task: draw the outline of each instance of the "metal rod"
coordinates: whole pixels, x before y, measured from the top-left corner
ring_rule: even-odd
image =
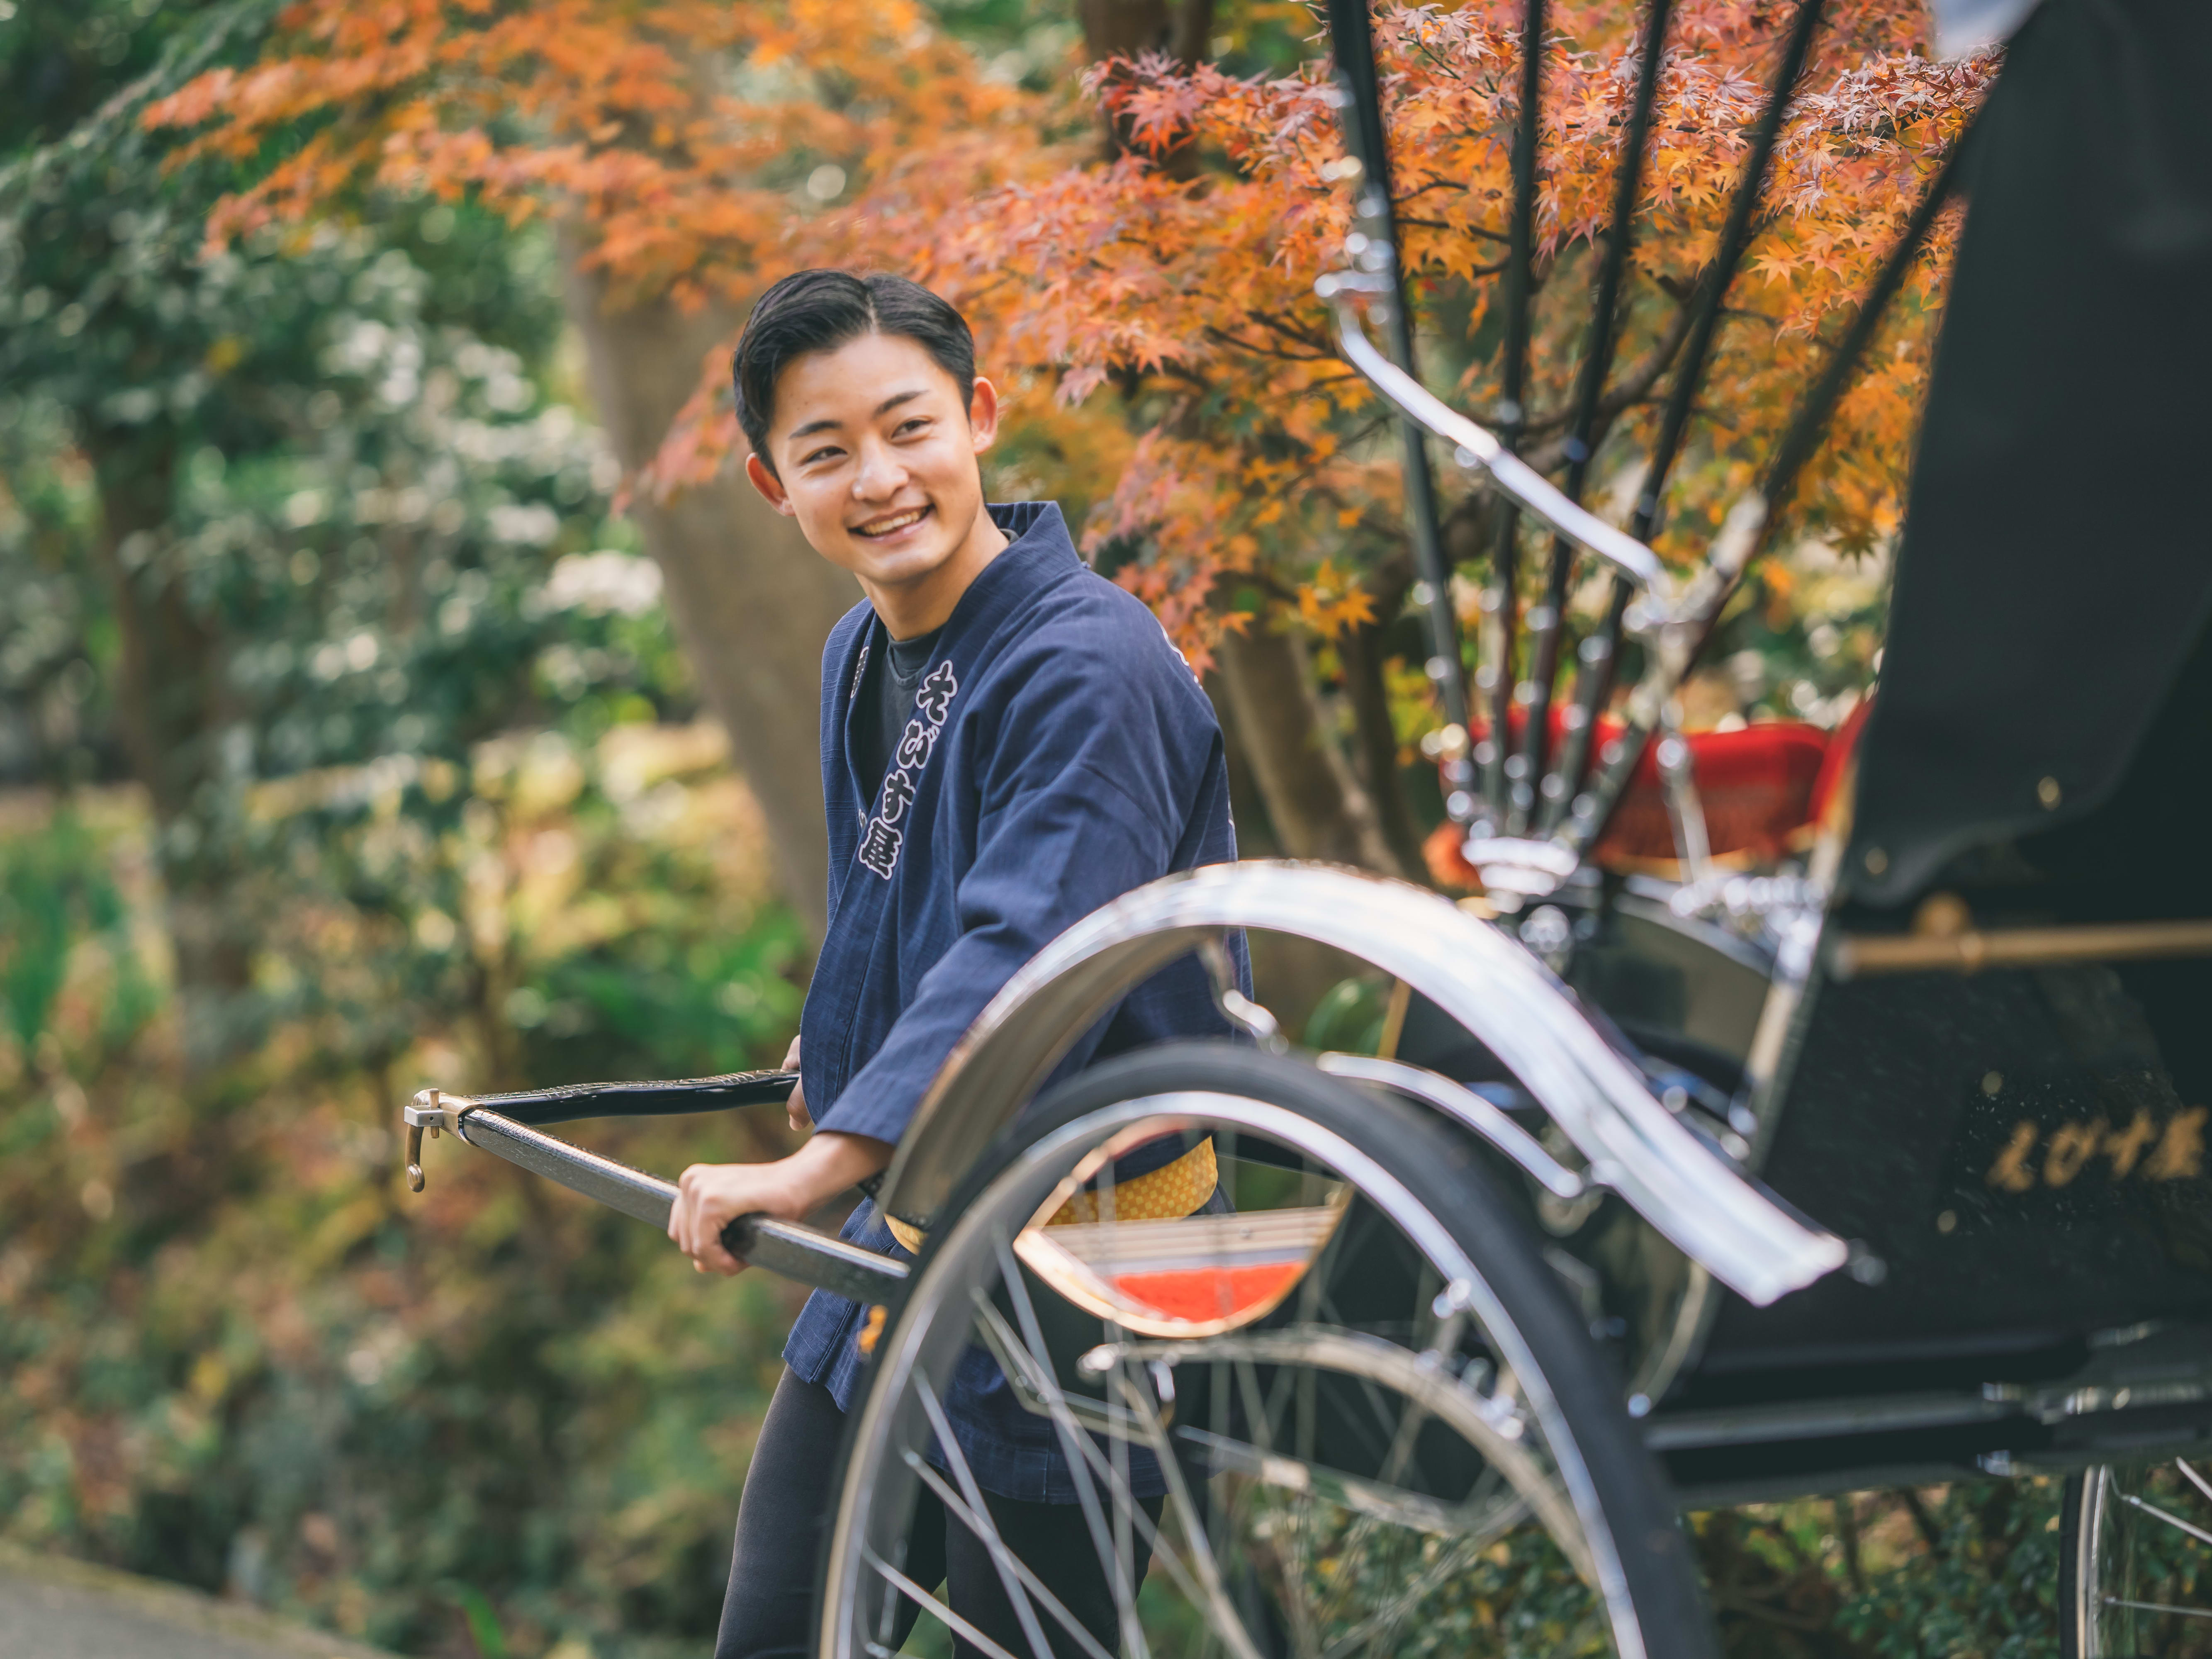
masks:
[[[1569,466],[1563,493],[1579,504],[1597,440],[1597,413],[1617,344],[1620,290],[1634,237],[1634,223],[1657,87],[1663,65],[1673,0],[1652,0],[1646,20],[1638,83],[1617,169],[1610,226],[1594,295],[1592,319],[1580,370],[1566,451]],[[1525,748],[1530,778],[1541,780],[1548,757],[1550,709],[1565,630],[1565,607],[1571,580],[1574,544],[1555,537],[1544,603],[1553,623],[1541,647],[1541,660],[1533,667]],[[1545,834],[1555,828],[1579,784],[1589,740],[1569,732],[1560,787],[1554,798],[1539,802],[1539,829]]]
[[[1527,372],[1534,289],[1533,248],[1543,54],[1544,0],[1527,0],[1520,44],[1522,70],[1512,167],[1514,194],[1509,225],[1498,438],[1505,451],[1517,453],[1527,420]],[[1522,796],[1534,802],[1526,780],[1513,780],[1507,756],[1512,745],[1510,719],[1515,694],[1514,658],[1517,629],[1518,515],[1508,501],[1499,503],[1491,571],[1492,599],[1485,672],[1490,676],[1491,738],[1483,782],[1493,812],[1504,821],[1508,835],[1519,834],[1527,817]]]
[[[678,1190],[674,1184],[541,1132],[491,1109],[459,1106],[457,1132],[470,1144],[653,1226],[665,1229]],[[906,1279],[906,1265],[806,1227],[762,1216],[741,1217],[724,1230],[721,1241],[734,1256],[786,1278],[864,1303],[885,1302]]]
[[[1966,134],[1962,132],[1863,300],[1858,314],[1793,419],[1776,453],[1764,490],[1740,500],[1729,518],[1732,527],[1742,512],[1747,532],[1732,538],[1727,527],[1715,545],[1706,572],[1684,608],[1685,636],[1678,642],[1681,674],[1701,655],[1738,580],[1767,542],[1784,498],[1773,492],[1794,490],[1797,475],[1817,446],[1819,435],[1878,330],[1882,314],[1900,288],[1910,264],[1953,186]],[[1593,672],[1604,674],[1604,683],[1577,690],[1582,711],[1560,769],[1563,799],[1574,798],[1595,727],[1595,708],[1608,696],[1617,665],[1621,620],[1631,596],[1616,580],[1606,625],[1599,631]],[[1626,781],[1650,736],[1650,724],[1631,720],[1619,741],[1619,751],[1608,763],[1601,815],[1571,827],[1570,837],[1579,848],[1594,843],[1626,792]]]
[[[1364,273],[1339,272],[1325,275],[1316,284],[1316,292],[1334,304],[1339,346],[1347,362],[1405,414],[1454,446],[1461,465],[1486,473],[1493,485],[1533,516],[1612,566],[1662,608],[1672,605],[1673,583],[1656,555],[1642,543],[1571,501],[1538,471],[1504,450],[1496,435],[1448,405],[1391,362],[1362,334],[1355,295],[1370,290]]]
[[[1853,935],[1839,938],[1829,950],[1829,971],[1838,979],[1909,972],[1977,972],[1983,969],[2212,955],[2212,920],[2204,920],[1967,931],[1954,934]]]
[[[1362,270],[1378,278],[1392,362],[1418,385],[1410,316],[1395,239],[1392,178],[1366,0],[1330,0],[1329,13],[1347,144],[1362,169],[1356,192],[1361,246],[1352,251]],[[1431,460],[1421,426],[1411,418],[1401,421],[1405,452],[1405,498],[1430,647],[1429,672],[1442,701],[1448,730],[1462,734],[1444,759],[1448,805],[1464,800],[1471,808],[1473,774],[1466,757],[1469,710],[1448,562],[1443,554]]]
[[[1389,1060],[1332,1052],[1321,1054],[1316,1063],[1324,1073],[1379,1085],[1433,1105],[1486,1140],[1556,1197],[1571,1200],[1583,1196],[1589,1185],[1582,1176],[1566,1169],[1502,1109],[1466,1086],[1426,1069]]]

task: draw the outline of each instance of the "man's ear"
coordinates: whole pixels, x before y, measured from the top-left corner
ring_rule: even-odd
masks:
[[[975,450],[979,454],[995,442],[1000,416],[1000,404],[995,389],[989,380],[979,376],[974,381],[969,411]]]
[[[758,493],[778,512],[787,516],[793,516],[795,510],[781,482],[757,453],[748,453],[745,464],[746,476]]]

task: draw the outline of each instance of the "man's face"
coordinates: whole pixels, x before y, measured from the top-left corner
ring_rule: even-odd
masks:
[[[796,518],[809,543],[825,557],[854,573],[871,593],[926,585],[972,543],[983,511],[977,456],[996,436],[996,397],[988,380],[976,380],[972,400],[918,342],[905,337],[872,334],[854,339],[835,350],[801,356],[781,371],[766,447],[775,464],[771,474],[757,456],[748,459],[748,476],[771,503]]]

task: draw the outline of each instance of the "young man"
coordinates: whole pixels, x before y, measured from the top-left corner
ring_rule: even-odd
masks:
[[[758,301],[732,368],[751,483],[826,558],[854,573],[866,598],[832,632],[823,659],[822,748],[830,857],[829,925],[803,1013],[793,1126],[816,1131],[798,1152],[772,1164],[693,1166],[684,1173],[668,1231],[702,1270],[739,1271],[718,1239],[729,1220],[755,1212],[795,1219],[884,1167],[927,1086],[957,1040],[1016,970],[1065,928],[1121,893],[1174,871],[1235,858],[1221,738],[1210,705],[1157,622],[1138,600],[1084,567],[1054,502],[985,506],[977,458],[996,437],[997,395],[975,372],[969,328],[946,302],[904,278],[814,270],[784,279]],[[717,1659],[807,1652],[814,1574],[844,1413],[860,1390],[864,1308],[817,1291],[795,1325],[743,1493]],[[1002,1534],[1109,1651],[1119,1644],[1114,1604],[1058,1454],[992,1376],[945,1402]],[[1186,959],[1139,988],[1062,1063],[1061,1073],[1151,1042],[1224,1031],[1199,964]],[[939,1514],[918,1517],[907,1570],[927,1586],[942,1577],[952,1607],[1012,1652],[1023,1641],[981,1543]],[[902,1257],[909,1245],[865,1201],[842,1230],[846,1239]]]

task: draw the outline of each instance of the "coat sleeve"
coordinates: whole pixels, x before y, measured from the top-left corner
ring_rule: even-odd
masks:
[[[1210,713],[1200,697],[1180,698],[1158,674],[1116,675],[1091,653],[1065,653],[1017,679],[1023,690],[975,744],[984,759],[975,856],[954,892],[959,936],[929,970],[876,1054],[856,1073],[819,1121],[819,1128],[897,1140],[949,1050],[1016,971],[1071,924],[1133,888],[1167,873],[1213,744]],[[1070,1058],[1077,1065],[1099,1035],[1094,1029]]]

